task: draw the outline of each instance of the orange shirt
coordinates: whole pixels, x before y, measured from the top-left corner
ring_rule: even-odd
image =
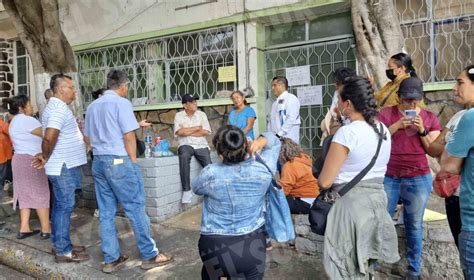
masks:
[[[282,169],[280,181],[280,184],[282,187],[286,196],[290,195],[294,197],[305,198],[314,198],[318,196],[320,191],[317,182],[316,178],[312,175],[312,160],[307,154],[303,154],[290,161],[285,163]]]
[[[9,136],[9,124],[0,119],[0,164],[4,164],[7,160],[11,160],[12,158],[13,152],[12,143]]]

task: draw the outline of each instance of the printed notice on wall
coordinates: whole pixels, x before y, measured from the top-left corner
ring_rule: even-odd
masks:
[[[301,107],[302,106],[313,105],[322,105],[322,86],[320,85],[318,86],[314,86],[298,87],[297,90],[297,96],[300,102]]]
[[[311,84],[310,75],[310,67],[311,66],[308,65],[304,66],[300,66],[296,67],[286,68],[286,77],[288,81],[288,85],[291,86],[305,85],[309,85]]]
[[[220,67],[218,69],[218,81],[222,83],[223,82],[232,82],[236,80],[236,69],[235,65],[230,66]]]

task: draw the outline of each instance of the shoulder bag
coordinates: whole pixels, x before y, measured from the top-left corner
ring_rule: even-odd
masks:
[[[383,134],[383,127],[380,123],[380,134],[377,149],[375,154],[369,164],[356,176],[349,182],[338,192],[334,191],[330,189],[322,193],[312,204],[308,218],[310,223],[311,230],[315,233],[319,235],[324,235],[326,227],[328,214],[333,204],[341,197],[352,189],[369,171],[374,165],[379,154],[381,146],[383,139],[382,132]]]

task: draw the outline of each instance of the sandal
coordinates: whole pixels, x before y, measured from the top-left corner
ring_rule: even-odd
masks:
[[[172,256],[168,256],[162,253],[160,253],[155,257],[149,260],[142,261],[141,268],[145,270],[148,270],[157,267],[163,266],[168,264],[174,261],[174,259]]]

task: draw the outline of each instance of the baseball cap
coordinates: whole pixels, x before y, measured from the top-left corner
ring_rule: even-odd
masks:
[[[421,100],[423,96],[423,82],[418,78],[414,77],[410,77],[405,79],[400,83],[399,89],[398,91],[401,99],[410,99]]]
[[[200,100],[199,99],[198,97],[195,97],[189,94],[186,94],[182,96],[182,104],[184,104],[188,102],[192,102],[196,100]]]

